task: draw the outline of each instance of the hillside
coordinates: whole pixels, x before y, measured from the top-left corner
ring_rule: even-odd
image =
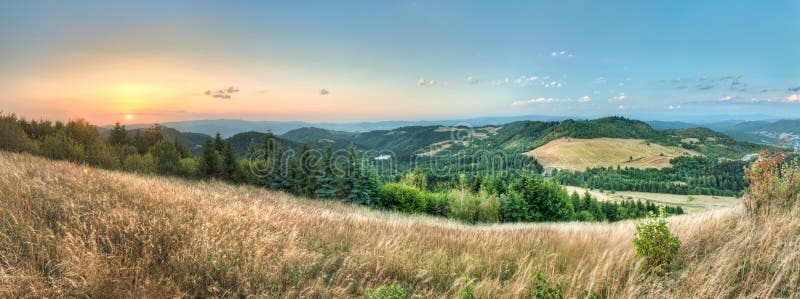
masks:
[[[599,138],[588,139],[562,138],[550,142],[524,154],[534,157],[547,169],[566,169],[580,171],[590,168],[607,167],[658,168],[671,167],[670,160],[676,157],[698,155],[697,152],[673,146],[664,146],[641,139]]]
[[[750,142],[774,145],[781,145],[784,141],[789,146],[800,150],[800,120],[781,120],[772,122],[764,121],[759,121],[743,122],[725,129],[725,133],[736,139]]]
[[[632,246],[633,226],[630,221],[611,224],[544,224],[468,226],[435,218],[387,213],[331,202],[312,201],[252,187],[144,176],[96,169],[19,154],[0,152],[0,193],[4,194],[0,215],[0,297],[236,297],[249,295],[271,297],[361,297],[367,288],[393,283],[408,290],[408,296],[431,297],[456,297],[463,291],[465,276],[474,278],[475,294],[481,298],[531,297],[537,285],[547,287],[562,286],[565,298],[585,296],[584,291],[602,297],[793,297],[800,291],[800,210],[756,224],[744,216],[740,208],[670,218],[670,226],[682,242],[679,254],[683,269],[664,277],[647,276],[641,271]],[[540,271],[548,281],[545,285],[535,278]]]

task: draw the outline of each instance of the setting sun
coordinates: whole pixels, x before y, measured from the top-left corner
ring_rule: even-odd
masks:
[[[125,117],[127,120],[132,120],[133,118],[134,117],[130,114],[126,114]]]

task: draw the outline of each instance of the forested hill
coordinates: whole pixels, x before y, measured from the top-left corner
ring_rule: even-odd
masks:
[[[726,135],[704,128],[691,128],[672,130],[656,130],[645,122],[619,117],[608,117],[587,121],[567,120],[561,122],[549,121],[519,121],[497,126],[470,127],[466,126],[411,126],[388,130],[378,130],[360,133],[339,131],[310,127],[298,128],[277,136],[275,140],[280,148],[298,150],[304,143],[319,149],[329,146],[335,150],[344,149],[352,145],[361,151],[389,152],[402,159],[417,157],[440,157],[483,150],[500,151],[512,154],[520,154],[537,148],[559,138],[578,138],[582,139],[605,138],[640,139],[667,146],[675,146],[695,151],[707,156],[739,159],[744,155],[756,152],[765,147],[751,143],[737,141]],[[199,152],[205,140],[215,137],[199,133],[181,132],[172,128],[160,126],[162,135],[169,140],[176,141],[195,154]],[[226,140],[230,140],[238,156],[245,156],[249,147],[262,147],[266,132],[251,131],[233,135]],[[128,130],[131,135],[148,130],[139,128]],[[107,136],[109,129],[99,129],[102,135]]]

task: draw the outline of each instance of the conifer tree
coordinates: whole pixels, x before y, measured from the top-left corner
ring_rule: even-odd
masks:
[[[207,139],[203,146],[199,163],[199,169],[201,174],[209,178],[218,176],[219,171],[220,157],[213,142],[209,139]]]
[[[231,142],[223,142],[223,149],[221,153],[222,161],[223,168],[221,169],[220,176],[226,179],[230,179],[237,170],[238,165],[237,158],[232,145]]]
[[[116,122],[113,129],[111,131],[109,137],[109,144],[114,145],[120,145],[129,144],[130,142],[127,131],[125,130],[125,126],[120,124],[119,122]]]
[[[329,145],[325,150],[325,153],[321,161],[321,172],[317,182],[317,188],[315,191],[315,197],[319,199],[333,199],[339,197],[341,194],[340,182],[339,178],[336,174],[337,169],[333,159],[332,149]]]

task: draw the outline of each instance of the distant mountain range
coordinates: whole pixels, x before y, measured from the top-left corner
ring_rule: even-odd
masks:
[[[719,132],[723,133],[737,140],[756,143],[774,145],[782,145],[783,143],[796,149],[800,149],[800,120],[749,121],[735,120],[728,120],[728,121],[700,124],[696,124],[681,122],[649,121],[647,123],[655,129],[661,130],[672,129],[681,129],[695,127],[704,127]]]
[[[277,135],[280,146],[297,150],[305,143],[318,148],[330,146],[336,149],[344,149],[351,145],[363,150],[390,150],[399,155],[409,156],[422,149],[429,151],[425,156],[457,150],[468,142],[483,144],[486,149],[526,150],[543,145],[554,136],[565,136],[577,138],[611,137],[662,140],[669,134],[690,138],[701,136],[717,138],[732,138],[732,140],[772,145],[779,145],[783,140],[796,149],[800,149],[800,120],[760,121],[742,121],[734,120],[703,124],[675,121],[649,121],[645,122],[616,118],[602,118],[590,121],[566,120],[562,117],[528,115],[513,117],[493,117],[438,121],[392,121],[349,123],[310,123],[298,121],[283,122],[277,121],[205,120],[163,123],[165,136],[182,144],[196,153],[205,139],[210,138],[218,132],[225,138],[232,141],[239,155],[245,155],[249,146],[260,146],[267,131]],[[153,126],[142,124],[126,125],[129,130]],[[108,127],[102,127],[100,131],[107,135]],[[472,136],[464,137],[465,132]],[[704,130],[694,128],[709,128]]]
[[[379,130],[388,130],[411,126],[434,126],[438,125],[449,126],[459,125],[476,127],[490,125],[500,125],[517,121],[563,121],[571,117],[557,116],[526,115],[524,116],[492,117],[472,118],[448,120],[391,121],[339,123],[293,121],[251,121],[235,119],[198,120],[159,123],[162,125],[183,132],[201,133],[212,136],[219,132],[223,138],[231,137],[236,134],[250,131],[263,132],[270,132],[280,135],[295,129],[309,127],[346,132],[365,132]],[[130,124],[125,126],[129,129],[145,128],[154,124]],[[103,128],[110,128],[113,126],[109,125]]]

